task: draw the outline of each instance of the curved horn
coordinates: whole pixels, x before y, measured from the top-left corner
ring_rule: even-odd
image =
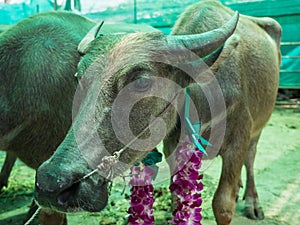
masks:
[[[221,27],[204,33],[199,34],[185,35],[168,35],[167,40],[168,46],[172,49],[177,50],[183,47],[193,51],[197,51],[197,52],[200,57],[204,57],[215,50],[223,44],[234,32],[238,22],[239,17],[239,13],[236,11],[232,18],[228,21]]]
[[[94,26],[86,35],[81,41],[78,46],[77,49],[80,54],[84,54],[86,53],[88,48],[89,48],[90,43],[95,39],[102,26],[104,22],[105,21],[101,21],[101,22]]]

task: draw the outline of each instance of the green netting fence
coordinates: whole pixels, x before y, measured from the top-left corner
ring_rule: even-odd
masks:
[[[95,20],[105,20],[106,23],[145,23],[153,26],[168,34],[179,15],[186,7],[198,1],[199,0],[188,0],[184,1],[180,0],[116,0],[112,1],[90,0],[81,1],[79,0],[23,0],[25,1],[17,0],[18,4],[11,4],[14,0],[9,0],[10,4],[0,2],[0,24],[13,24],[24,18],[29,16],[35,13],[53,10],[72,10]],[[243,14],[261,17],[268,16],[273,18],[281,24],[283,31],[281,49],[283,57],[282,60],[280,78],[280,88],[300,88],[300,0],[256,0],[246,1],[222,0],[223,3],[233,9],[238,11]]]

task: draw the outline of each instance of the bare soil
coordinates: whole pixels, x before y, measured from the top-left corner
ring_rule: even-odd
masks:
[[[258,146],[258,151],[255,163],[255,169],[256,183],[262,207],[263,206],[265,214],[265,219],[261,221],[255,221],[247,219],[243,215],[243,202],[241,197],[237,203],[236,212],[231,225],[294,225],[299,224],[300,218],[300,110],[299,105],[289,107],[285,106],[277,107],[274,111],[271,119],[264,130]],[[24,218],[32,199],[32,194],[34,182],[34,171],[25,166],[22,162],[18,161],[12,172],[9,182],[9,187],[4,189],[0,195],[0,225],[13,225],[22,224]],[[123,184],[120,180],[113,187],[109,204],[104,211],[97,213],[86,213],[68,214],[68,220],[70,225],[102,225],[123,224],[126,220],[126,212],[128,205],[128,200],[129,188],[126,188],[125,195],[120,194],[123,188]],[[207,225],[216,224],[213,215],[211,208],[211,204],[212,196],[217,185],[221,166],[221,158],[215,158],[214,160],[205,162],[203,168],[205,188],[203,192],[203,220],[202,224]],[[160,165],[160,171],[155,183],[156,193],[155,212],[156,224],[161,225],[168,224],[167,220],[171,218],[170,200],[168,190],[169,179],[167,165],[163,161]],[[0,151],[0,168],[4,161],[5,153]],[[243,195],[242,188],[239,196]],[[245,175],[243,170],[243,181]]]

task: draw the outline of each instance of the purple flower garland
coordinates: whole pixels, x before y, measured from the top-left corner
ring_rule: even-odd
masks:
[[[202,216],[201,215],[201,207],[202,201],[200,192],[203,190],[203,185],[201,181],[203,179],[203,175],[198,173],[201,167],[201,160],[203,156],[202,152],[195,148],[191,141],[182,142],[182,148],[176,152],[176,158],[178,159],[176,167],[176,174],[172,176],[172,184],[170,185],[170,189],[173,195],[177,196],[177,207],[173,212],[173,219],[168,223],[178,225],[201,225]],[[132,177],[129,183],[132,186],[131,191],[130,207],[128,211],[129,214],[128,225],[154,225],[153,206],[154,200],[154,190],[151,182],[154,174],[156,173],[148,166],[139,167],[141,166],[133,166],[131,172]]]
[[[154,220],[153,211],[152,207],[155,200],[154,197],[154,190],[153,186],[151,182],[154,171],[150,168],[146,166],[142,167],[137,166],[133,166],[131,173],[132,177],[129,183],[132,187],[131,190],[130,207],[128,211],[129,215],[128,222],[129,225],[154,225]]]
[[[201,167],[201,160],[204,154],[193,146],[195,145],[188,141],[183,143],[182,144],[182,148],[176,152],[176,158],[178,159],[176,167],[176,174],[172,176],[172,184],[170,185],[170,189],[173,195],[177,196],[177,208],[173,212],[173,217],[171,221],[169,221],[170,224],[183,225],[197,225],[201,224],[202,217],[201,212],[202,208],[201,207],[202,201],[200,192],[203,190],[203,183],[200,181],[203,179],[203,175],[198,173]]]

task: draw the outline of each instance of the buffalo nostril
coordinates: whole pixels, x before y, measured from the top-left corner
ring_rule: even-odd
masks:
[[[43,188],[42,185],[41,186],[39,182],[37,182],[36,181],[35,186],[38,191],[50,193],[50,194],[55,192],[53,191],[55,190],[48,188]]]
[[[65,205],[68,200],[73,196],[75,196],[78,191],[80,183],[78,182],[75,183],[71,186],[60,193],[57,198],[57,204],[61,206]]]

